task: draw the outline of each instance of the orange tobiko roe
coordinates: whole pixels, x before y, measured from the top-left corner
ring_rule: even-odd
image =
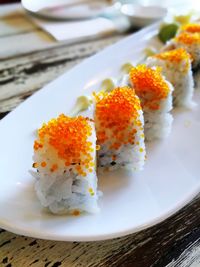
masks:
[[[177,36],[176,38],[175,36],[175,40],[176,42],[188,45],[196,44],[200,44],[200,34],[198,33],[182,32],[178,35]]]
[[[159,108],[160,101],[166,98],[170,92],[170,91],[169,87],[167,83],[163,78],[161,72],[162,69],[160,67],[156,67],[155,69],[148,67],[145,65],[138,65],[137,67],[133,67],[130,72],[130,80],[131,80],[136,93],[139,97],[143,108],[148,108],[152,110],[158,110]]]
[[[115,89],[109,93],[102,92],[99,94],[94,94],[96,101],[96,108],[95,115],[98,121],[99,125],[99,129],[97,129],[97,141],[100,145],[104,143],[108,140],[112,141],[111,142],[110,149],[118,149],[124,144],[134,144],[136,129],[131,126],[135,124],[139,127],[143,126],[139,120],[139,115],[138,111],[141,110],[140,100],[135,94],[134,90],[128,87],[123,87]],[[112,133],[112,136],[108,136],[107,129]],[[114,159],[116,157],[113,155]]]
[[[45,142],[56,150],[59,158],[65,160],[65,166],[69,166],[72,164],[76,164],[76,169],[79,174],[83,176],[87,176],[83,168],[90,169],[94,166],[93,162],[93,158],[90,153],[94,151],[94,149],[92,146],[92,142],[88,141],[88,137],[92,135],[92,128],[89,122],[91,119],[80,116],[75,118],[68,117],[62,114],[56,119],[51,119],[48,123],[43,125],[38,131],[38,138],[34,144],[34,150],[36,151],[42,148],[45,144]],[[52,173],[58,169],[58,165],[55,163],[49,168]],[[44,161],[41,165],[42,167],[46,167],[46,162]]]
[[[192,33],[200,33],[200,24],[196,23],[191,23],[184,25],[181,29],[181,30],[186,31]]]
[[[177,48],[172,50],[160,53],[153,56],[155,58],[157,58],[163,60],[167,60],[173,63],[179,64],[180,63],[185,62],[184,66],[184,70],[187,71],[189,69],[190,65],[191,61],[192,63],[192,58],[190,54],[183,48]]]
[[[153,57],[158,58],[164,60],[168,60],[172,62],[178,63],[184,61],[182,60],[186,60],[189,63],[191,60],[191,55],[183,48],[178,48],[176,49],[160,53],[153,56]]]

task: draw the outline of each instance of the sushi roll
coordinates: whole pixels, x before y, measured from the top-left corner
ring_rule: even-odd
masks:
[[[98,94],[94,94],[95,98],[95,110],[94,115],[97,137],[98,153],[97,151],[98,159],[98,166],[103,169],[112,170],[119,168],[126,168],[136,170],[142,170],[145,160],[145,151],[144,134],[143,123],[144,125],[143,116],[143,112],[141,108],[140,101],[133,90],[128,87],[119,87],[108,93],[102,92]]]
[[[171,114],[169,113],[172,108],[172,97],[173,87],[162,75],[160,67],[151,68],[144,65],[138,65],[137,67],[133,67],[130,72],[130,81],[134,90],[140,99],[144,114],[144,131],[146,140],[150,140],[167,137],[171,131],[171,127],[173,119]]]
[[[162,50],[165,51],[166,51],[178,48],[183,48],[191,55],[192,59],[192,69],[195,70],[198,68],[199,68],[200,60],[200,34],[196,32],[195,33],[184,31],[182,31],[174,38],[165,45]]]
[[[53,213],[65,213],[77,215],[84,211],[94,213],[99,210],[97,203],[98,198],[97,187],[97,178],[95,168],[96,156],[96,140],[95,129],[93,120],[81,116],[73,118],[61,114],[58,118],[50,120],[47,124],[44,124],[38,131],[38,136],[34,143],[33,167],[38,171],[32,173],[36,179],[35,186],[36,193],[42,205],[47,208]]]
[[[151,67],[158,66],[162,67],[162,73],[166,78],[174,87],[173,96],[173,102],[174,106],[180,106],[191,107],[193,103],[192,100],[194,89],[194,84],[191,66],[191,58],[190,54],[186,52],[186,50],[182,48],[178,48],[173,50],[160,53],[148,58],[146,64]]]

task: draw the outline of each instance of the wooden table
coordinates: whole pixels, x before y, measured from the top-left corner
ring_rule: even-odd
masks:
[[[48,267],[69,266],[98,267],[102,266],[137,267],[200,267],[200,197],[197,197],[195,200],[172,217],[158,225],[144,231],[121,238],[107,241],[78,243],[79,242],[61,242],[41,240],[17,235],[0,229],[0,267],[24,267],[29,266],[38,267],[43,266]],[[18,5],[5,6],[0,8],[0,117],[2,118],[9,112],[37,90],[84,59],[97,52],[108,45],[115,42],[123,37],[123,34],[97,40],[71,45],[67,45],[64,43],[57,43],[41,30],[35,27],[27,18]]]

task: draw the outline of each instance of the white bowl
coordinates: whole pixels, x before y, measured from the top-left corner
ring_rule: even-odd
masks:
[[[167,13],[167,8],[162,7],[158,6],[149,6],[130,4],[124,4],[126,5],[122,5],[121,10],[122,13],[129,18],[129,20],[133,26],[139,27],[143,27],[148,25],[165,17]]]

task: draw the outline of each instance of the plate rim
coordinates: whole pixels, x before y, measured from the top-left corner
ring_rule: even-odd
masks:
[[[7,224],[0,221],[0,227],[5,230],[19,235],[46,240],[57,241],[82,242],[89,242],[100,241],[111,240],[111,239],[123,237],[129,235],[139,232],[143,230],[146,230],[161,223],[167,219],[169,219],[193,200],[194,200],[196,196],[200,193],[200,182],[197,188],[195,185],[195,189],[188,193],[184,200],[177,202],[178,203],[167,210],[167,211],[160,215],[156,217],[147,223],[144,223],[139,226],[131,228],[121,231],[117,231],[110,234],[94,235],[77,237],[72,235],[73,236],[68,235],[68,236],[55,235],[43,234],[42,232],[23,230],[19,227],[12,227],[12,225],[8,223]]]

